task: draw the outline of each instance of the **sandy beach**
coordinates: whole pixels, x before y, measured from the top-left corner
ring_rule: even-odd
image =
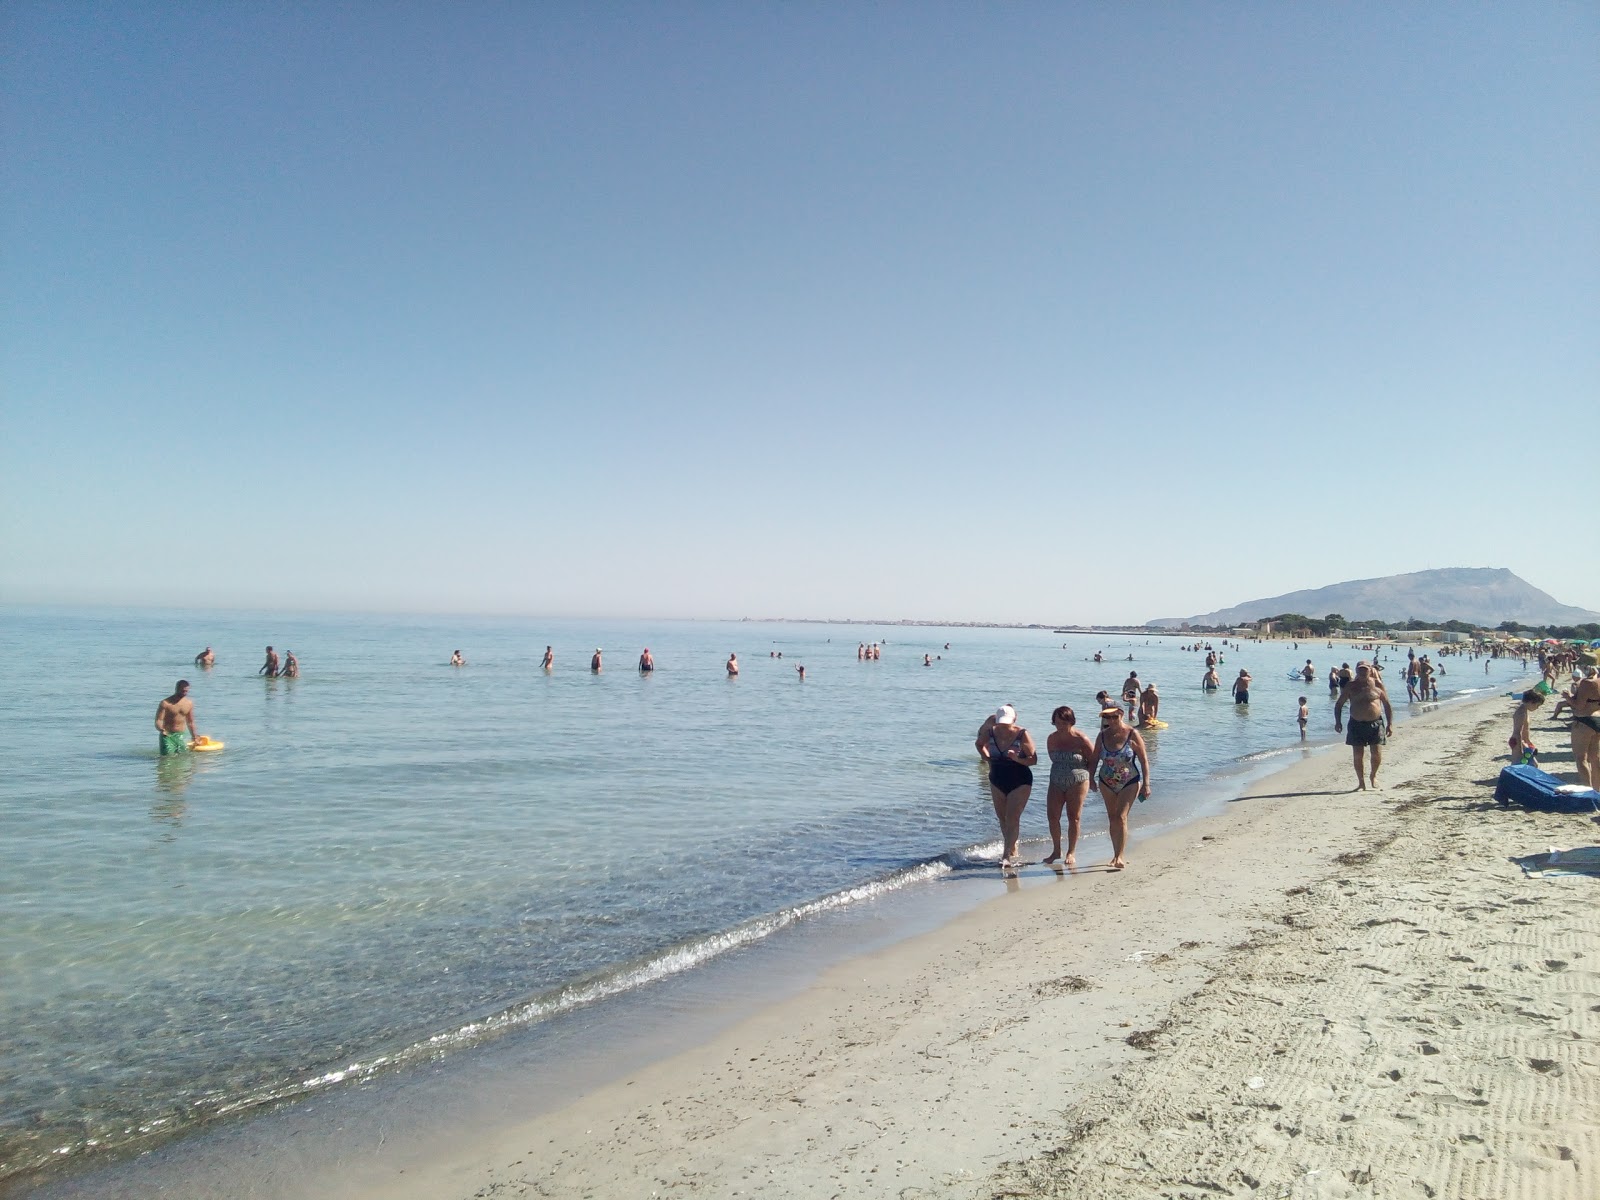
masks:
[[[1600,1107],[1597,1103],[1600,937],[1591,876],[1527,876],[1510,858],[1597,841],[1590,817],[1499,809],[1491,798],[1511,702],[1498,698],[1444,707],[1403,723],[1389,744],[1379,792],[1357,792],[1344,748],[1309,755],[1245,791],[1222,815],[1133,847],[1127,873],[1081,864],[1079,878],[1056,880],[1034,865],[1010,892],[942,929],[831,970],[813,987],[718,1036],[543,1115],[417,1161],[353,1156],[339,1194],[377,1197],[914,1196],[1290,1196],[1591,1197],[1600,1193]],[[1545,719],[1538,727],[1547,769],[1572,777],[1564,727]]]

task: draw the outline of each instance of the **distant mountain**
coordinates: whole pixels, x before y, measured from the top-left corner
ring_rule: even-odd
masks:
[[[1169,628],[1184,625],[1235,626],[1285,613],[1297,613],[1318,619],[1335,612],[1350,620],[1457,620],[1494,627],[1507,620],[1529,625],[1570,625],[1600,622],[1600,613],[1562,604],[1505,568],[1446,568],[1342,583],[1249,602],[1225,609],[1187,618],[1160,618],[1146,624]]]

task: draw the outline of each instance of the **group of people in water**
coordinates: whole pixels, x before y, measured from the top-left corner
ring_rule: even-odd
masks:
[[[265,648],[265,661],[257,673],[259,676],[293,678],[299,676],[299,666],[297,658],[292,651],[286,651],[281,659],[273,646],[269,645]],[[212,648],[208,645],[194,657],[194,665],[203,669],[210,669],[216,665],[216,657]],[[459,657],[460,651],[455,653]]]

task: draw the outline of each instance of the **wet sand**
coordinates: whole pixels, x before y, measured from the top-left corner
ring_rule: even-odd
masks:
[[[1600,841],[1591,818],[1497,809],[1491,797],[1512,703],[1499,698],[1439,708],[1402,724],[1388,748],[1379,792],[1359,792],[1344,748],[1309,756],[1253,785],[1222,815],[1132,847],[1126,873],[1087,863],[1064,885],[1023,886],[938,930],[831,970],[802,995],[768,1008],[718,1037],[579,1097],[565,1107],[480,1136],[464,1130],[422,1159],[352,1155],[343,1179],[321,1179],[322,1195],[407,1197],[636,1196],[1403,1196],[1586,1197],[1600,1194],[1600,925],[1595,878],[1529,878],[1507,857]],[[1536,722],[1547,769],[1573,777],[1563,724]]]

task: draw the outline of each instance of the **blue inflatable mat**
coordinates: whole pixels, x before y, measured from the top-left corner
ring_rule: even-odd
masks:
[[[1549,811],[1583,813],[1600,812],[1600,792],[1579,784],[1568,784],[1532,765],[1513,765],[1502,768],[1496,784],[1495,799],[1503,805],[1518,803],[1528,808]]]

